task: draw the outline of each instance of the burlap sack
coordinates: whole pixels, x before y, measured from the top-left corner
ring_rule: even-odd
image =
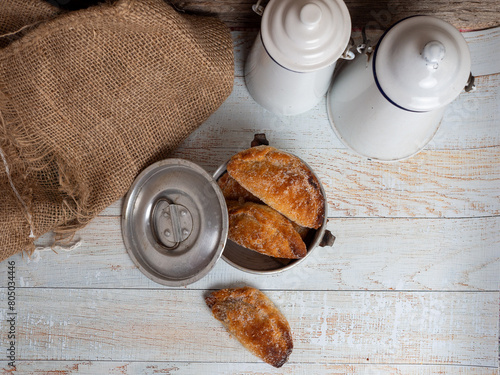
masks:
[[[85,225],[101,211],[126,193],[137,174],[149,164],[165,157],[218,108],[231,92],[234,72],[232,42],[228,28],[215,18],[179,14],[163,0],[122,0],[114,3],[63,14],[42,24],[0,50],[0,261],[20,251],[33,249],[33,240],[48,231],[64,232],[77,230]]]

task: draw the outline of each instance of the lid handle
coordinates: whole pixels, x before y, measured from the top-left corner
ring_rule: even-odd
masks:
[[[269,141],[267,139],[265,133],[256,133],[258,134],[254,134],[254,138],[251,143],[251,147],[254,147],[262,145],[269,145]]]
[[[321,9],[317,4],[311,3],[307,3],[301,8],[299,16],[300,21],[309,28],[312,28],[320,22],[322,17],[322,13]]]
[[[344,51],[340,57],[341,59],[348,60],[353,60],[355,57],[355,55],[353,51],[350,50],[354,47],[354,41],[352,37],[350,37],[349,42]]]
[[[151,212],[150,220],[152,233],[154,238],[159,245],[168,250],[173,250],[178,247],[180,243],[187,239],[191,233],[193,228],[193,220],[191,214],[187,208],[181,205],[173,204],[166,198],[159,198],[155,203]]]
[[[444,46],[441,42],[433,40],[427,43],[423,48],[421,54],[424,60],[426,61],[427,65],[433,69],[438,69],[440,63],[444,58],[446,51]]]

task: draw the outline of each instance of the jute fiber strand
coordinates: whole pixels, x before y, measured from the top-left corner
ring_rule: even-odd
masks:
[[[4,47],[14,40],[17,40],[32,28],[36,26],[41,22],[52,18],[61,13],[61,9],[42,0],[0,0],[0,36],[0,48]]]
[[[217,109],[232,91],[234,72],[232,42],[228,27],[215,18],[180,14],[162,0],[123,0],[63,14],[38,26],[0,50],[0,186],[0,261],[20,251],[33,251],[33,240],[47,232],[70,233],[84,226],[101,211],[126,193],[137,174],[151,163],[164,158]]]

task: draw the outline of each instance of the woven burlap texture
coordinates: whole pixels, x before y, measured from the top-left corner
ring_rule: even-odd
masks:
[[[138,173],[153,162],[167,157],[180,143],[218,108],[232,91],[234,74],[232,42],[228,28],[216,18],[180,14],[162,0],[123,0],[63,14],[43,23],[0,50],[0,148],[5,163],[0,162],[0,261],[20,251],[33,251],[33,240],[51,230],[57,233],[72,232],[83,227],[100,212],[125,194]]]

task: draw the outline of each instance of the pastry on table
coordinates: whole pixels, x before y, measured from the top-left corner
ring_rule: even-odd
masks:
[[[294,227],[292,222],[275,210],[265,205],[252,202],[227,201],[229,221],[229,225],[228,238],[240,245],[260,253],[277,258],[295,259],[299,259],[305,256],[307,252],[306,246],[300,235]]]
[[[206,303],[211,310],[214,317],[222,323],[229,333],[239,340],[244,347],[267,363],[275,367],[281,367],[287,360],[293,349],[293,342],[289,323],[283,315],[266,295],[257,289],[249,287],[234,289],[224,289],[213,292],[205,299]]]
[[[298,225],[305,227],[317,229],[322,225],[325,213],[325,205],[319,182],[307,165],[298,158],[290,154],[272,147],[263,145],[254,147],[240,152],[232,157],[227,166],[228,173],[245,189]]]

